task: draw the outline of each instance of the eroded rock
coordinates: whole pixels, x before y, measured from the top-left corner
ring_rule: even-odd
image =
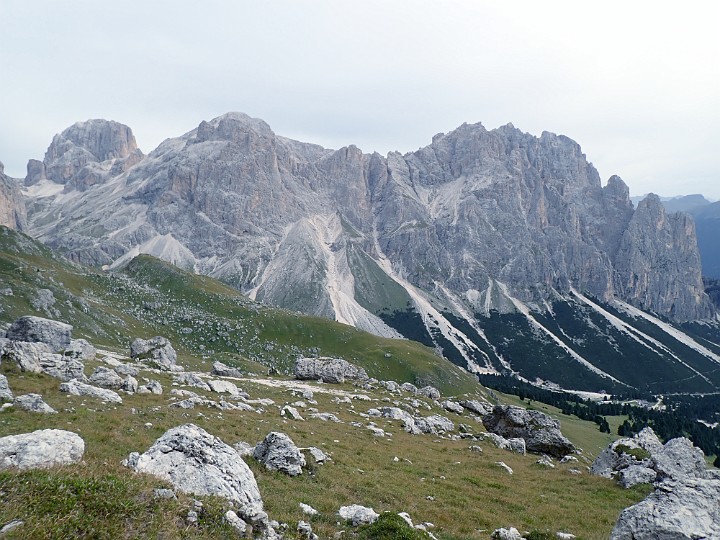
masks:
[[[302,469],[306,464],[305,458],[298,448],[286,434],[278,432],[270,432],[263,441],[259,442],[255,447],[253,453],[254,458],[265,465],[268,470],[274,470],[282,472],[291,476],[296,476],[302,474]]]

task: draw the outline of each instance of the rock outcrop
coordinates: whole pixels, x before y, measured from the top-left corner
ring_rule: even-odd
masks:
[[[624,487],[631,487],[639,483],[654,483],[655,491],[639,503],[623,510],[611,535],[611,540],[628,540],[720,538],[720,508],[717,503],[720,496],[720,475],[715,471],[706,470],[703,452],[684,437],[672,439],[663,445],[651,428],[646,428],[632,438],[623,438],[613,442],[600,454],[591,467],[592,473],[607,477],[617,477]]]
[[[126,461],[127,466],[136,471],[154,475],[170,482],[177,489],[190,494],[219,496],[231,500],[236,506],[236,511],[242,519],[261,529],[265,530],[269,528],[267,515],[263,510],[263,502],[253,473],[233,448],[196,425],[186,424],[170,429],[162,436],[143,454],[131,454]]]
[[[559,422],[539,411],[529,410],[520,407],[508,406],[495,406],[490,414],[483,418],[483,423],[487,430],[507,438],[521,438],[525,440],[527,451],[546,454],[556,457],[562,457],[575,451],[574,445],[561,434]]]
[[[81,461],[85,448],[84,440],[75,433],[63,430],[53,429],[45,429],[24,434],[8,436],[0,438],[0,470],[16,468],[21,470],[52,467],[59,465],[69,465]]]
[[[72,326],[61,322],[34,316],[25,316],[14,321],[6,333],[6,337],[11,340],[26,342],[38,342],[47,344],[53,352],[62,352],[70,345],[71,341]]]
[[[148,363],[160,369],[170,371],[174,371],[178,370],[176,352],[170,343],[165,337],[157,336],[148,340],[144,340],[140,338],[135,339],[131,344],[130,349],[130,354],[131,358]]]
[[[351,380],[364,380],[369,379],[364,369],[357,367],[342,359],[334,358],[298,358],[295,364],[295,378],[301,380],[319,380],[328,383],[343,383],[346,379]]]
[[[296,476],[302,474],[302,469],[306,464],[306,460],[298,448],[286,434],[278,432],[270,432],[264,439],[255,446],[253,453],[253,457],[265,466],[269,470],[279,471],[292,476]]]

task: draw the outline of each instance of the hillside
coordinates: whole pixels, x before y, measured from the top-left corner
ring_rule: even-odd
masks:
[[[247,299],[236,290],[207,277],[190,274],[150,256],[142,256],[132,261],[121,271],[110,273],[94,271],[70,263],[21,233],[0,226],[0,279],[4,292],[0,292],[0,322],[9,323],[22,315],[35,314],[74,322],[77,336],[114,350],[125,350],[133,338],[162,335],[170,339],[191,365],[209,365],[212,359],[220,359],[230,364],[265,372],[271,367],[281,373],[289,373],[297,355],[342,356],[362,366],[375,377],[435,385],[449,392],[465,392],[476,386],[474,377],[441,358],[433,351],[413,341],[381,338],[339,323],[260,305]]]

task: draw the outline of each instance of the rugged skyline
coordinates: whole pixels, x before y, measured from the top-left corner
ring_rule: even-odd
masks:
[[[663,9],[649,2],[607,2],[598,7],[562,1],[545,4],[523,1],[505,5],[494,2],[365,2],[358,4],[330,2],[204,2],[128,2],[112,5],[81,1],[70,4],[44,1],[30,3],[10,0],[0,5],[6,45],[0,51],[0,60],[7,80],[0,109],[0,159],[11,177],[24,177],[26,161],[45,152],[48,133],[57,133],[77,120],[108,117],[133,127],[141,150],[150,152],[168,135],[235,109],[266,120],[281,134],[336,149],[354,143],[365,152],[415,151],[439,131],[447,132],[464,122],[481,123],[489,130],[509,123],[538,137],[545,130],[569,136],[581,144],[604,179],[619,174],[635,195],[651,192],[666,195],[697,193],[720,199],[720,174],[716,160],[720,110],[715,103],[720,91],[720,72],[711,68],[720,52],[713,25],[720,15],[718,4],[701,1],[693,10]]]

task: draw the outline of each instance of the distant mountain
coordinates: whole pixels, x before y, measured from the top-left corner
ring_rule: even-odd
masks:
[[[603,188],[597,172],[573,140],[546,132],[536,138],[509,125],[489,131],[479,124],[464,124],[450,133],[435,135],[430,145],[410,154],[366,155],[354,146],[331,150],[277,136],[263,121],[233,112],[202,124],[179,138],[168,139],[146,157],[137,149],[129,127],[100,120],[78,123],[54,138],[43,161],[30,161],[25,185],[30,233],[78,262],[118,269],[139,253],[149,253],[182,267],[223,280],[264,303],[331,318],[384,336],[404,336],[427,344],[462,366],[477,372],[514,371],[531,380],[542,379],[573,388],[592,389],[644,385],[678,389],[691,379],[693,388],[714,389],[716,382],[705,375],[720,358],[703,346],[671,343],[674,330],[646,311],[679,322],[711,318],[715,313],[702,285],[693,221],[683,214],[667,214],[659,198],[650,195],[633,210],[625,183],[613,176]],[[701,347],[697,363],[676,363]],[[645,381],[647,369],[658,373],[656,381]]]
[[[701,254],[702,268],[703,276],[716,279],[720,279],[720,202],[716,202],[688,210],[695,220],[698,245]]]
[[[660,199],[667,212],[670,213],[682,211],[686,211],[706,205],[711,204],[712,203],[701,194],[692,194],[690,195],[686,195],[671,197],[660,197]],[[636,205],[642,200],[648,196],[646,194],[641,196],[635,196],[631,197],[631,201]]]

